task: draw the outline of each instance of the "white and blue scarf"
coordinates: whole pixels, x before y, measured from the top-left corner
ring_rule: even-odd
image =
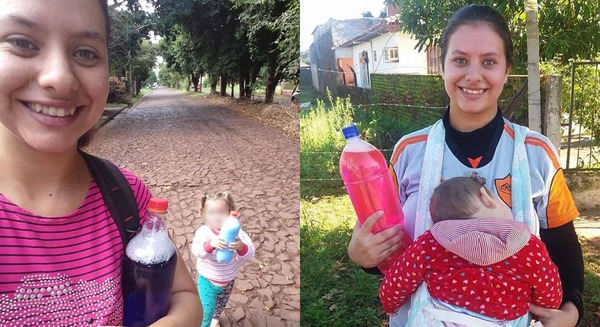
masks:
[[[421,173],[416,216],[415,221],[414,240],[433,226],[429,210],[429,202],[435,188],[441,183],[442,175],[442,166],[445,148],[445,129],[441,119],[431,127],[428,135],[423,164]],[[539,235],[539,223],[533,207],[529,165],[525,144],[525,139],[529,129],[518,125],[511,124],[514,129],[514,152],[512,166],[512,185],[511,189],[512,205],[512,211],[516,221],[525,223],[529,228],[532,234]],[[430,307],[431,299],[424,282],[412,297],[407,326],[415,327],[428,326],[434,326],[424,321],[423,308]],[[516,319],[510,326],[529,326],[527,316],[522,319]]]

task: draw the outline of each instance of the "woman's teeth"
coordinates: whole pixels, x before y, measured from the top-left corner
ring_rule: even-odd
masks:
[[[461,88],[464,92],[468,94],[477,95],[481,94],[486,90],[484,89],[474,90],[472,89]]]
[[[29,104],[28,106],[32,109],[39,113],[54,117],[60,117],[71,116],[76,112],[76,108],[75,107],[69,108],[62,108],[48,107],[38,104]]]

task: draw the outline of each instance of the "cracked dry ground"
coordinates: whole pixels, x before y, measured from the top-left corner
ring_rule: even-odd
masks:
[[[284,134],[279,130],[238,114],[224,107],[208,103],[201,97],[194,97],[167,89],[158,89],[145,97],[135,106],[124,111],[100,129],[87,150],[134,172],[149,185],[154,195],[170,200],[168,223],[171,234],[193,277],[198,277],[190,247],[195,231],[202,223],[198,213],[199,198],[205,192],[230,191],[240,212],[244,230],[250,235],[256,248],[256,255],[252,262],[246,263],[238,276],[232,296],[221,320],[221,326],[299,326],[300,315],[299,216],[299,140]]]

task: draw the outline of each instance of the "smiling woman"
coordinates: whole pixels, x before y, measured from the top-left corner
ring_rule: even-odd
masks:
[[[110,31],[106,1],[78,0],[2,0],[0,8],[0,165],[4,168],[0,178],[0,319],[0,326],[123,325],[122,269],[124,246],[116,220],[121,217],[113,217],[79,147],[85,140],[103,112],[107,100],[109,63],[108,42]],[[203,316],[195,285],[179,255],[168,315],[157,322],[154,326],[198,326]],[[143,219],[151,195],[147,186],[131,172],[119,168],[119,174],[128,181],[136,202],[133,210]]]
[[[462,8],[453,15],[444,31],[441,41],[444,85],[451,102],[442,119],[433,125],[405,136],[398,141],[391,159],[390,168],[395,177],[405,217],[406,230],[414,240],[425,233],[432,225],[429,203],[433,190],[441,181],[460,176],[476,176],[484,181],[486,187],[511,208],[516,220],[527,224],[531,233],[539,235],[559,271],[564,297],[559,309],[542,308],[531,303],[528,308],[546,326],[574,327],[582,315],[583,263],[581,248],[572,221],[579,215],[560,168],[557,151],[546,137],[504,119],[497,103],[512,66],[512,42],[507,22],[494,8],[483,5],[470,5]],[[403,236],[394,227],[372,236],[370,229],[380,216],[374,213],[363,226],[356,226],[348,250],[351,260],[377,274],[373,268],[398,247]],[[427,287],[422,285],[414,296],[390,320],[390,326],[422,326],[425,315],[433,310]],[[442,309],[454,313],[461,311],[459,299],[449,299]],[[485,316],[489,311],[484,304],[476,314]],[[504,296],[498,292],[491,297],[498,300]],[[508,326],[515,326],[510,322],[504,322]]]

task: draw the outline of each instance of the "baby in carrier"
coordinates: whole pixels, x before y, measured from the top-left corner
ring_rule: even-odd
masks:
[[[539,238],[533,235],[525,224],[514,221],[510,208],[479,181],[471,177],[456,177],[443,182],[435,189],[430,202],[430,213],[434,224],[432,228],[419,237],[414,242],[394,264],[382,282],[380,288],[380,299],[385,312],[393,315],[408,300],[424,281],[431,298],[431,305],[422,310],[426,321],[445,321],[431,326],[529,326],[528,309],[530,303],[549,308],[558,308],[562,300],[562,289],[557,267],[551,260],[545,246]]]

